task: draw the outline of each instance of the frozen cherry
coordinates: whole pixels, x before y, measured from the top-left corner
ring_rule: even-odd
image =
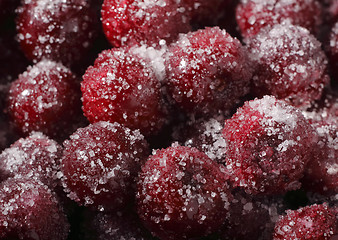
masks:
[[[15,240],[19,239],[26,240],[66,240],[69,232],[69,225],[66,218],[55,197],[49,189],[45,185],[38,181],[30,178],[10,178],[0,184],[0,240]]]
[[[25,135],[32,131],[40,131],[51,137],[59,137],[68,133],[71,125],[81,112],[80,88],[75,77],[69,69],[58,63],[47,60],[43,60],[32,67],[28,67],[27,71],[20,75],[17,80],[12,83],[10,87],[8,101],[8,112],[19,131]]]
[[[306,168],[305,175],[303,181],[306,187],[309,191],[330,194],[330,193],[334,194],[338,193],[338,129],[338,124],[331,124],[324,122],[320,122],[318,123],[314,123],[313,125],[319,136],[319,139],[317,149],[318,153],[310,160]]]
[[[179,33],[184,32],[188,32],[190,29],[189,20],[184,12],[186,10],[177,3],[180,1],[170,0],[129,0],[123,1],[109,0],[105,0],[102,6],[102,20],[103,28],[107,38],[115,48],[126,45],[137,45],[143,43],[157,46],[159,45],[159,41],[163,39],[169,43],[176,39]]]
[[[61,168],[63,175],[63,182],[69,197],[80,204],[88,206],[92,205],[96,207],[107,209],[115,209],[124,205],[131,201],[134,191],[133,185],[135,177],[140,170],[142,163],[148,155],[148,145],[138,130],[133,131],[117,123],[97,122],[86,127],[78,129],[75,133],[70,136],[70,140],[65,140],[64,145],[65,149],[63,154]]]
[[[327,74],[327,60],[319,41],[304,28],[288,24],[275,25],[272,29],[260,33],[250,40],[249,48],[251,52],[251,56],[257,67],[253,77],[252,86],[252,91],[256,96],[273,95],[280,99],[284,99],[296,106],[308,106],[311,102],[320,98],[324,88],[329,82],[329,78]]]
[[[319,205],[315,204],[310,206],[304,207],[297,210],[290,210],[286,211],[286,215],[279,218],[279,219],[275,226],[274,236],[274,240],[282,240],[286,239],[293,240],[299,239],[320,240],[329,240],[338,233],[338,222],[336,216],[337,215],[336,211],[330,208],[325,204]]]
[[[238,40],[233,38],[224,30],[214,27],[180,35],[179,40],[170,46],[168,56],[168,92],[177,105],[187,112],[202,115],[215,113],[220,110],[225,111],[231,109],[248,90],[249,81],[252,75],[249,61],[245,49]]]
[[[0,156],[0,170],[6,173],[10,176],[20,175],[32,178],[37,178],[52,189],[57,186],[57,173],[60,167],[59,159],[61,158],[62,149],[60,145],[42,134],[43,133],[33,132],[29,137],[20,139],[2,152]]]
[[[262,29],[266,27],[272,27],[277,24],[288,22],[292,24],[301,26],[308,29],[313,33],[318,32],[322,19],[321,15],[322,11],[322,7],[317,0],[246,0],[241,0],[236,10],[236,16],[237,22],[243,37],[253,37]]]
[[[227,142],[226,165],[230,175],[230,179],[233,183],[235,187],[241,187],[249,194],[279,194],[290,190],[294,190],[300,187],[299,179],[303,176],[304,169],[306,164],[312,155],[312,150],[317,137],[312,127],[307,121],[299,110],[271,96],[266,96],[263,98],[245,102],[244,107],[238,108],[235,115],[230,119],[225,121],[223,136]]]
[[[206,235],[218,229],[224,221],[228,210],[230,195],[225,175],[221,166],[214,162],[203,153],[194,148],[185,147],[176,144],[165,149],[155,151],[149,158],[143,167],[138,184],[137,203],[139,215],[144,224],[154,235],[163,239],[188,239]]]
[[[52,60],[59,61],[68,66],[74,63],[82,58],[93,42],[95,35],[96,17],[95,13],[89,6],[87,0],[24,0],[18,10],[17,27],[18,35],[18,39],[23,50],[27,57],[35,62],[42,60],[44,57]]]
[[[85,235],[84,240],[92,240],[94,236],[96,240],[146,240],[151,239],[147,236],[150,235],[142,225],[140,221],[137,216],[137,214],[125,211],[119,211],[106,213],[101,212],[93,214],[90,213],[85,216],[86,222],[84,225],[84,228],[87,233]]]
[[[158,132],[162,127],[166,121],[167,111],[161,93],[159,78],[161,73],[154,68],[150,60],[138,52],[139,48],[134,48],[130,49],[124,48],[103,51],[96,60],[94,66],[89,67],[83,77],[83,81],[81,87],[83,95],[83,112],[90,122],[105,121],[114,122],[118,122],[132,129],[139,129],[143,134],[148,136]]]

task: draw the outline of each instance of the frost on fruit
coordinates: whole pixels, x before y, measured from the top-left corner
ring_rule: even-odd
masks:
[[[58,185],[57,174],[60,169],[60,161],[62,150],[61,146],[56,142],[43,135],[42,133],[34,132],[28,137],[19,139],[8,148],[3,151],[0,156],[0,172],[2,171],[5,175],[14,177],[16,175],[25,176],[31,178],[36,178],[38,179],[52,189]]]
[[[70,140],[64,141],[64,149],[61,168],[63,174],[62,181],[68,195],[71,199],[82,205],[88,206],[92,205],[95,207],[109,210],[118,208],[127,204],[132,200],[134,192],[133,185],[143,162],[148,155],[148,144],[138,130],[133,131],[117,123],[97,122],[84,128],[80,128],[70,136]]]
[[[20,74],[17,80],[11,83],[8,96],[8,112],[17,129],[22,133],[26,135],[33,131],[40,131],[49,136],[61,138],[69,132],[75,119],[79,118],[79,114],[81,110],[80,91],[78,84],[75,77],[69,69],[58,63],[48,60],[43,60],[38,63],[29,67],[24,73]]]
[[[224,221],[229,208],[229,203],[231,196],[226,180],[223,167],[210,159],[203,153],[194,148],[184,147],[174,143],[172,146],[165,149],[154,151],[143,167],[138,184],[137,203],[138,212],[141,219],[145,225],[154,235],[164,239],[183,239],[204,236],[218,229]]]
[[[317,135],[312,127],[307,121],[299,110],[272,96],[266,96],[261,99],[256,99],[245,103],[243,107],[237,109],[236,114],[232,118],[225,121],[223,135],[228,145],[226,160],[226,167],[230,174],[230,178],[234,185],[243,188],[248,194],[278,194],[297,189],[300,187],[300,179],[303,175],[304,170],[313,153],[317,139]]]
[[[304,239],[316,239],[331,240],[333,236],[338,234],[337,230],[338,222],[336,215],[337,215],[336,211],[325,204],[319,205],[316,204],[301,208],[297,210],[287,210],[285,215],[280,217],[278,221],[275,226],[274,235],[274,240],[291,239],[289,240]]]
[[[200,30],[186,34],[181,34],[177,42],[173,43],[169,48],[167,59],[168,83],[168,92],[174,103],[186,112],[190,113],[194,113],[200,116],[216,114],[219,111],[226,111],[232,109],[242,96],[248,93],[249,89],[249,82],[252,75],[252,71],[248,57],[245,48],[241,45],[240,41],[232,37],[224,30],[222,30],[217,27],[213,27]]]
[[[98,57],[93,66],[89,67],[83,77],[83,81],[81,85],[84,114],[90,122],[105,121],[114,122],[118,122],[132,129],[139,129],[145,136],[153,135],[159,131],[166,122],[167,113],[167,108],[162,96],[160,81],[164,76],[162,53],[152,48],[141,47],[139,48],[123,48],[107,50],[103,51]]]
[[[310,106],[313,101],[318,100],[321,96],[324,88],[329,82],[329,77],[327,74],[327,59],[321,47],[321,43],[304,28],[288,24],[275,25],[272,29],[268,29],[261,32],[249,41],[248,48],[250,52],[251,59],[257,64],[252,81],[253,84],[252,91],[256,96],[272,95],[279,99],[283,99],[296,106],[305,108]]]
[[[34,61],[35,63],[45,58],[60,62],[68,66],[73,64],[82,58],[90,47],[96,35],[95,27],[97,25],[95,12],[91,10],[88,2],[84,0],[23,0],[17,11],[18,15],[17,22],[18,40],[24,53],[29,59]]]
[[[318,1],[314,0],[241,0],[236,10],[236,19],[242,35],[247,38],[253,37],[265,28],[270,28],[277,24],[285,22],[301,26],[308,29],[313,33],[318,33],[322,20],[322,7]]]
[[[123,1],[105,0],[102,6],[102,22],[104,32],[107,38],[114,47],[129,46],[133,45],[146,44],[154,47],[159,46],[160,41],[164,40],[169,43],[175,40],[179,34],[190,31],[189,18],[185,12],[185,8],[178,3],[181,1],[171,0],[131,0]]]
[[[28,239],[51,240],[66,240],[69,232],[69,224],[65,215],[53,193],[43,184],[39,181],[31,178],[24,177],[22,178],[10,178],[0,184],[0,239]]]

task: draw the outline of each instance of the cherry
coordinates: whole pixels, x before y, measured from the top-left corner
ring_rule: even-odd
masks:
[[[24,0],[18,10],[17,27],[18,35],[18,39],[22,49],[26,56],[31,60],[37,62],[45,58],[56,61],[60,61],[67,66],[72,65],[83,57],[92,44],[95,37],[96,21],[95,11],[90,8],[87,0]]]
[[[166,121],[167,111],[166,106],[162,97],[161,86],[159,80],[161,73],[155,69],[148,58],[143,56],[139,51],[146,51],[146,49],[140,48],[121,48],[103,51],[96,60],[94,66],[89,67],[83,77],[81,88],[83,95],[83,112],[90,122],[105,121],[114,122],[118,122],[132,129],[139,129],[145,136],[153,135],[159,131]]]
[[[252,85],[252,91],[256,96],[273,95],[280,99],[284,99],[290,103],[298,107],[308,107],[314,100],[318,100],[321,96],[324,88],[329,82],[329,78],[327,74],[327,60],[321,46],[320,42],[305,29],[301,27],[288,24],[274,25],[270,30],[263,31],[250,40],[249,47],[252,59],[257,65],[253,78]]]
[[[196,31],[180,36],[179,40],[171,45],[169,49],[167,65],[168,79],[168,92],[175,104],[188,113],[194,113],[201,116],[214,114],[220,111],[227,111],[234,107],[241,97],[250,91],[248,87],[252,72],[250,67],[250,63],[245,49],[238,40],[233,38],[224,30],[215,27]]]
[[[322,22],[322,7],[318,1],[314,0],[272,0],[241,0],[236,10],[236,16],[237,22],[243,36],[249,38],[256,35],[264,28],[270,28],[277,24],[288,22],[292,24],[301,26],[308,29],[313,33],[317,33]]]
[[[280,194],[288,191],[297,189],[301,186],[299,180],[302,178],[305,167],[313,153],[317,139],[317,135],[312,127],[307,121],[299,110],[272,96],[266,96],[261,99],[257,99],[250,101],[244,103],[230,119],[226,120],[223,132],[223,136],[227,142],[228,150],[226,154],[226,167],[230,174],[230,179],[235,187],[243,188],[249,194]]]
[[[57,174],[60,168],[60,161],[62,150],[61,146],[56,142],[41,134],[43,133],[35,132],[28,137],[19,139],[8,148],[3,151],[0,156],[0,171],[4,172],[6,175],[14,177],[14,176],[18,175],[37,178],[52,189],[56,187],[58,184]]]
[[[5,240],[19,239],[30,240],[34,240],[38,239],[43,240],[66,240],[69,232],[69,224],[53,193],[43,184],[39,181],[32,178],[22,177],[24,178],[10,178],[0,184],[0,239]]]
[[[119,47],[127,45],[137,45],[145,43],[149,45],[159,46],[159,41],[164,40],[169,43],[175,40],[179,33],[190,31],[189,18],[184,14],[185,9],[174,0],[129,0],[123,1],[105,0],[102,6],[102,21],[104,32],[107,38],[114,47]]]
[[[100,209],[112,210],[126,205],[132,201],[134,192],[134,187],[135,179],[145,158],[148,154],[148,145],[138,130],[133,131],[117,123],[97,122],[84,128],[80,128],[70,136],[70,140],[65,140],[61,168],[63,175],[62,181],[66,191],[71,199],[82,205],[89,206],[93,206]]]
[[[337,235],[337,228],[338,224],[336,216],[337,214],[334,210],[330,208],[325,204],[319,205],[315,204],[310,206],[304,207],[297,210],[287,210],[285,216],[280,217],[278,221],[275,226],[274,239],[277,240],[288,239],[292,240],[301,239],[314,239],[328,240],[332,239],[333,235]]]
[[[76,78],[69,69],[58,63],[47,60],[43,60],[34,66],[28,67],[27,71],[20,75],[17,80],[12,83],[10,87],[8,99],[8,112],[18,131],[22,134],[26,135],[33,131],[40,131],[49,136],[61,138],[73,131],[72,125],[78,119],[81,112],[80,91]]]
[[[203,236],[211,233],[219,228],[224,221],[227,213],[231,196],[229,192],[223,167],[214,162],[203,153],[194,148],[180,146],[176,144],[165,149],[155,151],[142,168],[138,185],[137,202],[138,212],[141,219],[147,228],[156,236],[162,239],[186,239]]]

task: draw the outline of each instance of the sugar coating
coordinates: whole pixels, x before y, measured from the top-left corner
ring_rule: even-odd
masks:
[[[0,239],[28,239],[51,240],[66,240],[69,232],[69,225],[67,219],[54,195],[47,187],[39,181],[31,178],[22,178],[10,178],[0,184]]]
[[[230,179],[234,185],[243,189],[249,194],[274,194],[283,193],[290,190],[294,190],[300,187],[299,179],[303,176],[305,166],[312,155],[317,140],[317,136],[314,130],[304,117],[299,110],[272,96],[266,96],[261,99],[256,99],[245,103],[242,107],[238,108],[236,114],[233,115],[231,119],[226,120],[223,132],[223,136],[227,142],[226,165],[230,175]]]
[[[169,48],[167,64],[168,80],[168,92],[175,104],[187,112],[196,114],[201,116],[213,114],[231,109],[239,100],[239,98],[248,93],[249,89],[248,87],[252,72],[247,54],[245,49],[238,40],[232,37],[224,30],[222,30],[217,27],[207,28],[185,34],[181,34],[178,41],[172,44]]]
[[[283,99],[298,107],[309,107],[310,104],[321,97],[324,88],[329,82],[329,78],[327,74],[327,59],[321,47],[321,43],[304,28],[285,23],[285,24],[276,25],[270,30],[263,31],[250,40],[249,46],[251,59],[257,64],[252,83],[253,83],[252,91],[256,96],[273,95],[279,99]]]
[[[137,45],[146,43],[147,44],[154,47],[159,46],[161,40],[164,40],[169,43],[176,39],[179,33],[190,31],[189,18],[184,14],[185,10],[184,7],[179,4],[181,0],[143,0],[139,1],[133,0],[121,1],[109,0],[105,0],[102,6],[101,15],[102,13],[102,23],[104,32],[107,38],[114,47],[118,47],[128,45]]]
[[[90,9],[88,2],[84,0],[23,0],[21,6],[17,9],[18,15],[17,22],[18,40],[24,52],[28,58],[36,63],[42,59],[46,58],[62,62],[68,66],[81,59],[89,48],[90,48],[95,37],[96,16],[94,11]]]
[[[18,79],[12,83],[10,87],[8,100],[9,104],[8,111],[13,121],[20,132],[26,134],[32,131],[40,131],[49,136],[56,137],[64,134],[72,123],[74,118],[77,117],[80,110],[80,91],[76,81],[75,77],[69,69],[58,63],[48,60],[43,60],[38,63],[27,68],[25,72],[19,75]]]
[[[90,125],[84,128],[80,128],[70,136],[70,140],[65,140],[61,167],[62,173],[62,180],[64,187],[68,193],[68,197],[82,205],[88,206],[92,205],[100,209],[115,209],[128,204],[131,200],[134,193],[133,186],[135,179],[140,168],[145,159],[148,155],[148,144],[138,130],[133,131],[117,123],[102,122],[102,121]]]
[[[270,28],[277,24],[285,22],[301,26],[308,29],[313,33],[317,33],[322,22],[322,7],[320,3],[315,0],[241,0],[236,10],[236,19],[242,35],[247,38],[252,37],[259,33],[263,28]]]
[[[154,151],[142,168],[138,184],[137,205],[139,215],[145,226],[151,231],[153,235],[165,239],[184,239],[204,236],[216,230],[224,221],[229,207],[229,203],[231,196],[229,192],[223,167],[214,162],[203,153],[194,148],[184,147],[174,143],[172,146],[165,149]]]
[[[59,159],[61,158],[62,148],[58,143],[39,132],[33,132],[28,137],[20,139],[14,143],[0,154],[0,170],[12,177],[17,175],[24,176],[31,178],[37,178],[52,189],[58,185],[57,174],[60,169],[60,164]]]
[[[327,195],[338,193],[338,125],[325,122],[316,122],[312,124],[318,134],[319,138],[317,149],[317,154],[312,157],[306,169],[305,174],[305,178],[303,179],[304,185],[308,191],[317,192]]]
[[[162,45],[161,44],[161,49],[157,49],[153,47],[149,47],[146,45],[136,46],[131,48],[131,52],[134,54],[139,56],[140,58],[149,63],[155,73],[156,77],[160,82],[164,81],[166,77],[165,58],[165,54],[167,50],[167,45],[166,44]]]
[[[325,204],[319,205],[315,204],[310,206],[304,207],[297,210],[287,210],[285,216],[281,216],[276,224],[274,234],[274,240],[285,239],[295,240],[298,239],[320,239],[327,240],[332,239],[333,235],[337,234],[337,224],[336,211],[330,208]]]
[[[121,48],[102,51],[96,60],[93,66],[89,67],[83,77],[83,81],[81,85],[83,106],[84,114],[90,122],[105,121],[114,122],[118,122],[132,129],[139,129],[145,135],[152,135],[159,131],[166,121],[167,110],[162,96],[160,80],[163,76],[163,70],[161,64],[156,60],[161,59],[160,55],[154,49],[146,52],[141,49],[136,49]],[[151,52],[155,53],[155,59],[152,59]],[[140,53],[150,54],[150,57],[144,55]]]

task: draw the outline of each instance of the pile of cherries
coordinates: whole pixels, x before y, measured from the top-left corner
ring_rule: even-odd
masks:
[[[285,239],[337,240],[338,234],[338,0],[103,0],[0,0],[0,209],[0,240],[72,240],[79,239],[116,240],[246,239],[279,240]]]

